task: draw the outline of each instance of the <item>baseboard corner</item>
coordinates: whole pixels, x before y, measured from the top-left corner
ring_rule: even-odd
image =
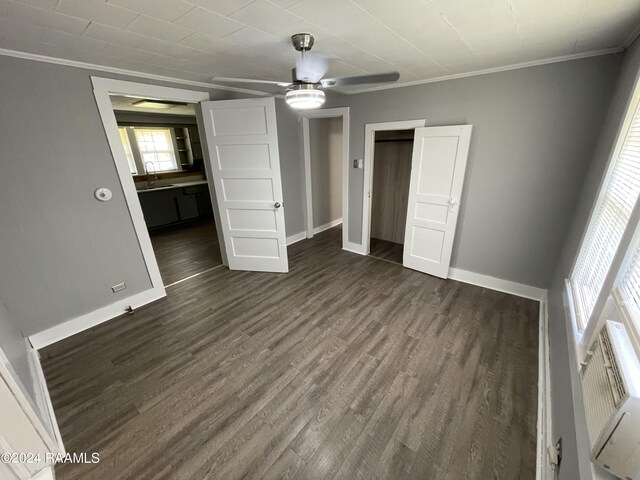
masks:
[[[149,289],[118,301],[90,312],[71,319],[42,331],[29,336],[29,340],[35,349],[38,350],[76,334],[98,325],[123,314],[129,306],[135,309],[157,300],[166,296],[166,292],[164,286]]]
[[[547,290],[542,288],[502,279],[483,274],[473,272],[452,266],[449,270],[449,278],[458,281],[510,294],[542,302],[546,300],[547,296]]]
[[[303,240],[307,238],[306,230],[292,235],[286,237],[286,242],[287,246],[289,246]]]

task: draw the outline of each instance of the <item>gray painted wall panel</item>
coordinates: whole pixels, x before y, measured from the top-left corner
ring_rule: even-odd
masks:
[[[309,124],[311,163],[313,219],[313,227],[319,227],[342,218],[342,150],[343,146],[342,131],[342,117],[310,119]]]
[[[9,57],[0,56],[0,83],[3,87],[0,93],[0,129],[2,133],[2,156],[0,160],[0,269],[0,294],[13,314],[13,319],[26,336],[33,334],[150,288],[151,284],[134,231],[92,91],[91,75],[198,90],[206,89],[179,85]],[[282,175],[285,192],[287,232],[294,233],[304,229],[304,217],[297,118],[278,100],[278,116]],[[101,185],[111,188],[115,196],[109,203],[96,202],[92,192]],[[212,99],[247,97],[249,95],[209,90]],[[110,286],[126,281],[126,290],[113,295]]]
[[[587,174],[580,177],[583,181],[581,192],[572,219],[569,223],[570,228],[555,270],[554,278],[549,291],[549,326],[554,435],[554,440],[563,436],[563,464],[560,474],[560,479],[591,478],[583,473],[590,471],[589,452],[584,448],[586,431],[580,391],[572,391],[570,369],[576,374],[577,370],[575,363],[571,366],[567,343],[568,339],[563,301],[564,279],[568,276],[589,218],[590,212],[597,195],[620,125],[640,67],[640,42],[636,41],[625,54],[618,82],[612,89],[615,93],[612,99],[607,115],[602,117],[602,128]],[[581,437],[576,442],[576,429]],[[578,453],[578,443],[584,445]],[[578,420],[574,422],[574,409]]]
[[[404,88],[329,98],[328,106],[351,106],[350,158],[362,158],[364,154],[363,138],[365,123],[426,118],[428,126],[470,124],[474,127],[456,239],[453,251],[452,266],[490,276],[545,288],[549,285],[568,227],[586,166],[592,153],[617,75],[621,55],[608,55]],[[349,240],[361,243],[363,170],[351,168],[349,176]]]

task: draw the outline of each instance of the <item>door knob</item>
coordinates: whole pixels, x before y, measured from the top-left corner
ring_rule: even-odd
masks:
[[[274,205],[275,208],[277,209],[281,207],[281,204],[278,202],[277,201]]]
[[[456,199],[452,198],[450,200],[449,198],[448,204],[451,206],[455,206],[457,202]]]

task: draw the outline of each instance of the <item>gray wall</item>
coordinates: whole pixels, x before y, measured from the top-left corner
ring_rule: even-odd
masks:
[[[280,163],[284,201],[284,205],[286,232],[288,236],[298,233],[305,230],[305,216],[304,169],[301,141],[301,130],[300,119],[286,104],[282,99],[276,98],[276,110],[279,146]]]
[[[310,143],[311,183],[313,215],[313,227],[319,227],[342,218],[342,150],[343,146],[342,129],[342,117],[310,119],[309,124]]]
[[[350,158],[362,158],[364,154],[363,140],[365,123],[425,118],[428,126],[466,124],[474,124],[470,153],[451,266],[504,279],[545,288],[549,285],[568,227],[582,180],[581,174],[591,156],[618,72],[621,55],[609,55],[404,88],[331,98],[328,106],[351,106]],[[361,243],[363,170],[351,168],[349,176],[349,241]]]
[[[90,75],[146,82],[142,79],[9,57],[0,56],[0,128],[2,138],[0,169],[0,294],[13,315],[13,319],[25,335],[30,335],[148,289],[151,285],[119,182],[92,91]],[[296,233],[304,228],[303,199],[300,182],[300,160],[296,117],[279,104],[278,117],[280,129],[282,174],[285,191],[287,232]],[[93,200],[93,190],[105,185],[115,193],[107,204]],[[219,91],[208,91],[213,99],[248,96]],[[115,295],[109,288],[119,282],[126,282],[127,289]],[[153,82],[162,85],[184,87],[163,82]],[[203,88],[185,87],[194,90],[207,90]]]
[[[593,156],[589,158],[591,162],[586,175],[578,175],[583,184],[580,196],[572,220],[568,223],[571,227],[557,264],[549,293],[549,331],[550,345],[554,438],[563,437],[564,458],[560,478],[568,480],[579,478],[585,479],[590,478],[590,465],[580,385],[577,379],[577,365],[569,361],[574,351],[569,351],[567,324],[563,304],[564,279],[568,276],[577,251],[609,159],[611,151],[640,67],[640,43],[637,39],[633,46],[625,52],[621,72],[617,83],[611,90],[615,92],[603,124]],[[576,429],[579,435],[576,440]]]

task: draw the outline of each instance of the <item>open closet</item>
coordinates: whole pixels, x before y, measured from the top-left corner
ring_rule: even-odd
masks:
[[[365,184],[369,187],[365,192],[363,235],[367,253],[375,257],[442,278],[448,277],[472,129],[471,125],[425,127],[416,125],[419,121],[376,123],[365,126],[365,149],[364,170]]]
[[[371,196],[371,214],[370,255],[386,260],[402,264],[411,173],[414,136],[414,130],[403,130],[381,131],[375,132],[375,141],[373,177]]]

